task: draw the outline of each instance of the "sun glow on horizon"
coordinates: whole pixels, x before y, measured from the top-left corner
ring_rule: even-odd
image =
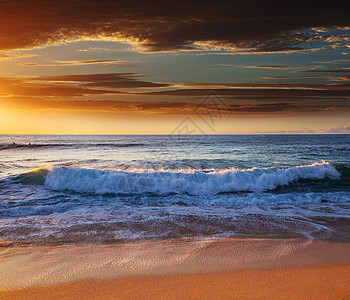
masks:
[[[10,5],[3,6],[3,14],[12,16],[14,11],[23,10],[21,20],[6,19],[7,25],[0,28],[1,51],[0,56],[0,133],[27,134],[170,134],[187,117],[199,123],[199,131],[207,134],[262,133],[323,133],[329,128],[335,131],[347,132],[350,122],[350,95],[349,80],[350,59],[348,34],[350,29],[328,13],[331,8],[320,8],[312,26],[296,15],[292,22],[288,19],[276,21],[275,14],[265,13],[263,18],[257,5],[236,4],[232,13],[238,13],[233,25],[231,18],[220,18],[228,12],[218,5],[212,13],[213,20],[218,17],[219,23],[208,23],[207,10],[186,4],[199,14],[193,19],[175,7],[170,13],[175,18],[163,18],[164,11],[157,6],[144,11],[141,7],[119,6],[117,2],[108,3],[115,11],[94,4],[85,7],[84,21],[79,9],[85,5],[72,6],[68,1],[58,4],[47,3],[44,11],[50,13],[50,18],[34,4]],[[74,20],[63,15],[58,16],[56,8],[70,8]],[[259,22],[254,35],[245,25],[255,20]],[[215,119],[214,129],[211,118],[229,110],[231,115]],[[271,8],[271,12],[287,13],[277,5]],[[214,102],[204,103],[212,93],[218,97]],[[224,24],[227,31],[222,36],[222,28],[216,28],[215,24]],[[288,26],[276,31],[279,24],[287,21]],[[147,13],[152,13],[153,24],[149,24]],[[242,33],[231,29],[241,24]],[[210,26],[213,31],[202,30]],[[203,121],[203,114],[209,121]],[[324,25],[325,16],[329,17]]]

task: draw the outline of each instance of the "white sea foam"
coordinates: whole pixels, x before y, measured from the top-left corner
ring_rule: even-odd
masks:
[[[108,194],[137,194],[150,193],[158,195],[177,194],[202,195],[214,195],[219,193],[232,192],[261,192],[274,189],[280,186],[288,185],[290,183],[302,179],[310,179],[314,180],[328,177],[333,178],[338,178],[340,174],[329,162],[323,162],[305,166],[301,166],[286,168],[272,168],[232,169],[207,171],[197,170],[176,170],[168,171],[138,170],[131,172],[112,170],[104,170],[58,167],[53,167],[48,173],[45,183],[46,187],[53,190],[68,190],[83,193]]]

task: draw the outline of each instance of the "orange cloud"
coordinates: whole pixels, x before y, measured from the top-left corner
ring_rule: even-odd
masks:
[[[0,90],[1,102],[10,108],[29,110],[71,110],[76,111],[139,112],[149,114],[180,115],[188,115],[195,114],[198,109],[208,111],[222,111],[226,109],[237,114],[255,114],[316,112],[323,111],[347,111],[349,107],[347,103],[350,96],[350,89],[349,85],[305,84],[245,84],[223,83],[161,83],[142,80],[142,75],[135,73],[111,73],[107,74],[88,74],[49,76],[22,78],[8,78],[0,77]],[[221,103],[215,105],[207,103],[198,107],[202,99],[214,91],[222,99]],[[128,100],[114,99],[113,95],[128,96]],[[162,97],[157,102],[148,100],[156,95]],[[108,99],[96,99],[96,95],[109,95]],[[150,88],[154,90],[148,93],[143,88]],[[101,87],[106,89],[97,89]]]
[[[6,78],[0,77],[0,94],[7,95],[37,96],[60,97],[71,97],[82,96],[90,94],[117,94],[117,91],[112,92],[107,90],[95,89],[90,89],[78,86],[72,86],[57,84],[39,83],[35,83],[28,80],[13,78]]]
[[[72,66],[91,65],[100,64],[109,67],[111,66],[116,67],[116,66],[123,67],[135,67],[137,64],[134,62],[123,61],[113,60],[74,60],[70,61],[56,61],[52,63],[43,64],[39,63],[17,63],[18,65],[31,67],[34,66]],[[1,53],[0,55],[0,60],[1,58]]]
[[[225,98],[226,102],[219,103],[208,103],[194,102],[190,103],[184,102],[168,102],[132,101],[110,100],[76,100],[72,101],[56,100],[45,100],[33,97],[10,97],[2,99],[2,105],[7,108],[12,108],[23,110],[53,110],[76,111],[109,112],[119,113],[122,112],[132,112],[140,114],[172,115],[176,116],[193,115],[208,115],[212,116],[220,114],[228,117],[232,114],[237,115],[245,115],[249,116],[256,115],[277,114],[284,115],[288,114],[305,113],[327,111],[350,111],[350,105],[312,105],[298,104],[291,102],[267,103],[256,104],[238,103],[232,103],[232,100]],[[225,113],[229,110],[230,114]]]

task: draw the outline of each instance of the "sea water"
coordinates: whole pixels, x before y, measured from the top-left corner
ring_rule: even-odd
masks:
[[[1,135],[0,140],[0,238],[3,244],[16,242],[34,244],[101,243],[119,243],[143,240],[156,240],[200,237],[227,237],[308,238],[320,240],[350,240],[350,135],[120,135],[69,136],[57,135]]]

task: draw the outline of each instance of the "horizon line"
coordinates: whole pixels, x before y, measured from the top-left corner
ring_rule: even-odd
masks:
[[[220,133],[212,134],[214,133],[208,134],[169,134],[171,133],[165,134],[102,134],[104,133],[98,134],[76,134],[54,133],[43,134],[37,133],[0,133],[0,136],[14,136],[18,135],[25,136],[23,135],[31,136],[29,135],[42,136],[58,135],[63,136],[127,136],[125,135],[132,136],[210,136],[233,135],[350,135],[350,133],[329,132],[299,133],[273,133]]]

